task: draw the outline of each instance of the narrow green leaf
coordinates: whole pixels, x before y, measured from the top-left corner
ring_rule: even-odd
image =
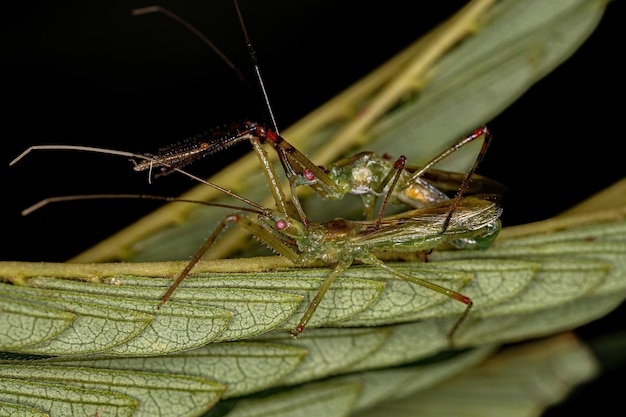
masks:
[[[363,387],[357,403],[353,410],[353,414],[358,410],[362,410],[382,402],[402,398],[412,394],[433,388],[457,374],[465,371],[470,372],[472,368],[493,354],[496,349],[492,346],[487,345],[480,348],[467,351],[440,361],[422,363],[413,365],[350,374],[332,379],[336,382],[345,383],[349,382],[358,383]]]
[[[609,267],[604,279],[594,290],[594,294],[607,294],[616,292],[626,287],[626,281],[623,277],[626,272],[626,242],[614,241],[575,240],[573,241],[531,246],[511,246],[495,247],[487,251],[475,253],[472,257],[481,259],[492,258],[517,258],[546,259],[551,257],[562,260],[566,257],[570,257],[574,261],[582,259],[606,263]],[[459,259],[469,255],[451,252],[445,253],[436,253],[436,259]]]
[[[379,328],[365,329],[318,329],[310,334],[306,333],[296,339],[286,334],[262,336],[259,340],[277,343],[282,343],[303,348],[309,353],[296,371],[282,379],[281,384],[286,385],[293,385],[319,379],[347,371],[355,364],[365,359],[378,350],[387,340],[391,331],[386,328]]]
[[[541,337],[575,328],[588,323],[605,315],[620,305],[626,296],[626,291],[622,291],[614,294],[580,298],[560,305],[543,309],[536,309],[532,313],[524,314],[503,315],[496,317],[479,318],[471,317],[465,325],[460,330],[455,340],[459,346],[470,345],[475,345],[480,342],[485,343],[496,343],[515,342],[534,337]]]
[[[76,389],[88,390],[109,395],[117,395],[121,398],[133,398],[136,409],[129,414],[135,417],[174,416],[198,416],[212,407],[219,399],[226,388],[222,385],[206,379],[187,376],[131,371],[110,370],[89,368],[57,367],[29,365],[14,366],[10,365],[0,365],[0,376],[3,382],[17,380],[30,381],[35,380],[61,386],[66,384]],[[109,411],[105,403],[101,403],[100,415],[118,415]],[[67,413],[63,415],[95,415],[84,413]],[[88,403],[85,396],[76,402]]]
[[[197,306],[172,302],[157,310],[157,303],[141,299],[99,295],[75,291],[69,291],[39,290],[40,294],[52,297],[62,296],[64,300],[79,303],[97,304],[103,306],[135,311],[148,314],[151,318],[149,325],[139,334],[123,343],[102,351],[111,354],[133,355],[164,354],[182,350],[186,350],[203,345],[212,341],[226,328],[232,318],[232,313],[224,310],[205,306]],[[44,278],[39,278],[29,282],[35,286],[40,288],[53,287],[59,284],[59,280]],[[25,287],[16,287],[12,292],[27,295],[31,291]],[[83,283],[76,286],[77,291],[86,286],[98,285],[91,283]],[[37,353],[48,353],[41,351]]]
[[[515,296],[529,284],[539,266],[534,263],[509,260],[501,260],[497,262],[471,261],[421,264],[389,263],[388,265],[400,271],[439,285],[445,288],[461,292],[473,299],[481,301],[475,308],[484,308]],[[335,323],[339,326],[377,325],[413,321],[428,318],[452,315],[458,316],[464,311],[464,305],[432,290],[391,276],[386,272],[372,271],[370,267],[367,271],[354,267],[350,273],[363,274],[370,279],[384,280],[387,286],[385,292],[379,301],[369,309],[349,320]]]
[[[405,398],[401,398],[407,391],[388,392],[387,400],[368,410],[360,410],[352,415],[362,417],[387,417],[392,411],[394,417],[413,417],[417,415],[431,415],[460,416],[477,415],[491,417],[507,416],[512,417],[540,417],[547,407],[560,401],[578,384],[592,378],[598,371],[598,364],[589,351],[570,335],[566,335],[506,349],[477,367],[470,369],[430,390],[420,390]],[[407,380],[408,386],[412,382]]]
[[[239,401],[232,411],[228,413],[228,417],[248,417],[265,416],[282,417],[315,416],[338,417],[348,415],[358,397],[360,390],[360,384],[316,383],[293,389],[261,399],[248,399]]]
[[[392,151],[397,155],[406,155],[410,164],[421,165],[467,132],[491,119],[522,95],[526,90],[570,56],[590,34],[597,25],[606,7],[606,1],[571,0],[545,2],[541,0],[504,0],[497,2],[485,16],[474,34],[447,54],[432,70],[432,76],[418,96],[382,119],[369,133],[373,140],[363,148],[380,154]],[[462,165],[473,162],[473,155],[466,155],[464,161],[455,160],[464,156],[460,154],[441,162],[440,168],[455,171],[463,171]]]
[[[234,316],[226,329],[212,337],[206,324],[206,342],[234,340],[252,336],[273,329],[288,330],[295,326],[328,273],[327,269],[306,269],[296,268],[288,271],[223,274],[203,274],[188,278],[174,294],[172,303],[176,302],[201,306],[215,307],[234,312]],[[57,291],[62,290],[81,298],[78,294],[90,293],[97,298],[83,296],[91,301],[118,307],[132,308],[134,300],[158,300],[172,280],[165,278],[116,277],[108,280],[112,285],[48,278],[30,278],[24,280],[24,284]],[[328,292],[310,324],[311,328],[350,317],[368,308],[382,295],[385,283],[353,278],[342,278]],[[165,347],[143,351],[134,347],[134,352],[122,346],[115,351],[130,354],[146,354],[163,353]],[[145,304],[137,303],[139,311],[156,312],[154,301]],[[207,314],[198,315],[198,321],[207,318]],[[184,334],[189,326],[182,326],[180,332]],[[195,347],[186,344],[184,348]],[[107,268],[102,264],[102,271]]]
[[[92,368],[114,369],[127,371],[131,370],[188,375],[218,381],[228,388],[223,398],[235,397],[261,391],[281,384],[284,378],[298,368],[307,354],[306,350],[291,346],[252,342],[229,343],[213,344],[189,351],[165,356],[136,358],[113,358],[109,357],[97,358],[87,357],[69,361],[55,359],[43,361],[47,364],[58,366],[76,366]]]
[[[48,308],[37,304],[19,301],[13,298],[0,296],[0,311],[2,311],[2,320],[0,320],[0,349],[9,351],[42,343],[60,334],[72,325],[75,315],[71,313],[52,308]]]
[[[326,294],[307,327],[312,328],[331,324],[351,317],[367,309],[379,299],[385,287],[384,283],[361,279],[348,279],[336,281]],[[308,281],[314,289],[306,293],[305,298],[299,310],[283,325],[277,329],[290,330],[296,327],[309,304],[315,296],[328,272],[327,269],[322,277],[312,279],[307,277],[308,273],[302,275],[298,273],[293,274],[302,281]]]
[[[0,378],[0,402],[13,403],[30,407],[40,410],[52,417],[61,416],[97,416],[106,410],[107,414],[116,417],[132,417],[138,405],[137,400],[130,396],[105,390],[80,388],[64,384],[37,382],[19,379]]]
[[[477,316],[484,317],[509,314],[530,312],[555,306],[583,297],[603,283],[611,267],[609,263],[576,259],[570,259],[556,260],[549,259],[540,261],[540,268],[533,278],[533,283],[521,293],[509,300],[504,301],[490,308],[482,309],[477,309]]]
[[[542,268],[529,288],[516,299],[471,315],[461,328],[458,335],[458,343],[462,345],[472,345],[477,343],[515,341],[530,337],[537,337],[579,326],[604,315],[619,305],[626,295],[626,244],[614,234],[606,241],[600,238],[612,226],[604,223],[591,226],[585,226],[580,230],[573,228],[563,231],[565,238],[559,236],[561,232],[547,236],[520,238],[519,243],[533,243],[529,246],[516,245],[516,239],[499,242],[491,250],[473,253],[471,258],[486,259],[532,259],[540,263]],[[469,256],[458,252],[440,253],[434,254],[434,259],[458,259]],[[621,220],[613,223],[616,230],[624,230]]]
[[[384,344],[378,350],[354,365],[350,368],[351,372],[388,367],[423,359],[448,348],[447,332],[451,329],[451,324],[447,321],[441,322],[435,319],[426,320],[390,326],[392,331]]]
[[[299,297],[300,303],[297,310],[291,312],[291,318],[281,324],[276,329],[289,330],[295,327],[311,300],[316,294],[329,271],[325,268],[291,268],[287,270],[280,269],[270,272],[236,273],[198,273],[186,279],[175,295],[180,300],[193,301],[187,294],[193,294],[198,290],[208,292],[217,289],[242,289],[276,291],[288,293]],[[331,287],[309,324],[309,328],[318,327],[333,322],[346,319],[365,310],[377,301],[383,292],[386,284],[367,280],[363,280],[361,274],[354,274],[352,280],[347,272],[342,279]],[[163,279],[146,279],[129,277],[123,279],[124,285],[161,286],[165,288],[171,284],[171,280]],[[233,340],[222,337],[220,340]]]
[[[213,341],[227,341],[250,337],[273,329],[292,315],[302,301],[301,297],[279,292],[236,288],[223,289],[217,288],[208,288],[203,291],[179,288],[171,300],[182,302],[216,307],[233,312],[233,318],[226,329],[217,336]],[[142,292],[152,294],[151,298],[158,297],[162,294],[162,290],[158,289],[154,290],[143,289]]]
[[[518,226],[510,229],[514,229],[522,227],[526,228],[539,225],[543,226],[543,234],[540,229],[530,235],[505,239],[498,239],[495,246],[500,247],[525,246],[532,246],[571,241],[622,241],[626,240],[626,221],[623,221],[623,206],[622,211],[608,212],[613,215],[604,218],[591,224],[581,224],[575,227],[558,227],[558,233],[548,233],[552,231],[550,224],[570,218],[561,216],[541,222],[534,223],[531,225]],[[581,223],[584,217],[580,217]]]
[[[48,414],[35,408],[27,406],[15,404],[0,402],[0,417],[49,417]]]
[[[446,296],[438,294],[433,291],[421,286],[396,277],[385,271],[380,270],[365,266],[352,266],[342,277],[360,277],[385,283],[385,290],[380,298],[368,309],[346,320],[335,322],[336,326],[368,326],[409,321],[413,318],[417,319],[431,317],[430,312],[449,300]],[[443,265],[428,265],[421,263],[415,263],[411,265],[404,263],[386,263],[388,265],[399,271],[429,282],[432,282],[455,291],[464,291],[473,278],[473,274],[463,271],[458,271]]]
[[[146,355],[150,354],[161,355],[195,348],[216,340],[225,330],[231,322],[233,315],[230,311],[206,306],[202,306],[171,302],[161,307],[158,312],[154,312],[154,303],[129,299],[122,299],[128,307],[138,309],[144,307],[143,311],[153,313],[154,319],[146,329],[146,330],[135,338],[106,352],[106,353],[127,356]],[[120,302],[120,298],[114,301]]]
[[[210,337],[206,341],[220,341],[233,340],[252,336],[273,329],[292,315],[301,304],[303,297],[275,291],[267,291],[234,287],[228,288],[218,288],[210,287],[210,282],[205,280],[202,288],[187,288],[181,285],[172,298],[175,307],[184,308],[191,303],[194,307],[189,310],[199,312],[197,317],[199,324],[191,324],[183,320],[180,334],[188,333],[188,328],[200,326],[211,332],[204,335]],[[115,300],[124,300],[124,305],[130,300],[136,299],[151,300],[145,308],[157,313],[156,308],[164,291],[172,282],[168,279],[144,278],[128,279],[121,277],[114,279],[115,285],[111,285],[61,280],[36,278],[28,281],[33,285],[50,289],[86,292],[100,295],[103,302],[115,305]],[[212,329],[206,322],[202,323],[203,317],[207,319],[207,314],[202,314],[201,310],[203,306],[209,308],[216,312],[217,326]],[[233,314],[225,330],[222,326],[226,314]],[[139,350],[133,348],[136,354],[149,354]],[[195,335],[195,345],[186,348],[197,346],[199,335]],[[173,307],[172,314],[182,314]],[[154,287],[157,281],[164,287]],[[183,319],[187,313],[182,313]],[[153,353],[160,353],[158,349]]]
[[[56,294],[33,288],[17,287],[4,284],[0,284],[0,293],[12,297],[18,297],[23,300],[45,306],[75,313],[76,315],[71,327],[54,338],[34,346],[26,347],[19,350],[24,353],[54,354],[82,354],[98,352],[110,349],[132,339],[142,332],[152,320],[152,316],[131,310],[111,307],[106,307],[90,303],[76,302],[65,300]]]

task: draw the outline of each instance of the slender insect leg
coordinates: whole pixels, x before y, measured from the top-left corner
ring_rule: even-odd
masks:
[[[484,127],[475,131],[462,140],[459,147],[474,140],[480,136],[484,136],[484,140],[480,150],[470,170],[461,184],[453,203],[451,205],[443,225],[441,233],[444,233],[447,229],[454,211],[459,203],[465,191],[468,187],[471,180],[471,176],[473,175],[484,156],[491,140],[491,134],[487,127]]]
[[[179,275],[175,281],[164,294],[158,308],[166,303],[180,284],[189,274],[196,264],[199,262],[216,240],[219,235],[226,227],[230,223],[235,223],[245,229],[256,237],[264,242],[278,253],[295,262],[299,261],[300,257],[286,244],[275,235],[258,224],[253,222],[249,219],[236,213],[232,213],[224,218],[198,251],[194,255],[190,261]]]
[[[375,228],[378,229],[384,216],[385,211],[395,188],[399,178],[405,166],[406,162],[406,158],[403,154],[395,161],[394,165],[395,173],[393,177],[392,182],[380,208],[378,215],[376,219]],[[385,184],[389,181],[386,177],[382,183]],[[394,171],[390,171],[389,175],[390,174]]]
[[[282,137],[274,132],[268,131],[264,138],[276,151],[285,173],[290,184],[292,201],[304,225],[308,230],[309,224],[306,215],[297,196],[296,189],[297,185],[308,185],[323,198],[332,199],[337,199],[344,194],[333,180],[328,175],[325,171],[316,165],[296,148]]]
[[[449,331],[447,335],[448,344],[450,347],[454,347],[454,336],[459,328],[468,316],[473,305],[473,301],[468,298],[469,302],[467,306],[461,315],[457,320]]]
[[[290,333],[293,337],[297,337],[302,333],[318,307],[326,293],[338,275],[351,266],[351,262],[341,262],[335,266],[335,267],[327,276],[316,294],[311,301],[299,323]]]
[[[394,269],[388,266],[372,254],[371,254],[366,258],[360,259],[365,263],[373,265],[378,267],[397,277],[424,287],[444,295],[452,299],[467,305],[464,311],[448,333],[447,338],[450,346],[453,346],[453,340],[455,333],[468,316],[474,302],[468,297],[456,291],[448,289],[433,283],[413,276]]]
[[[250,141],[257,156],[260,162],[269,187],[274,199],[277,208],[285,218],[289,217],[286,201],[281,185],[276,173],[267,153],[261,144],[259,138],[252,138]]]
[[[288,150],[291,149],[280,145],[287,141],[278,135],[268,135],[266,137],[277,153],[280,161],[289,183],[292,203],[298,215],[307,230],[309,227],[309,222],[301,203],[297,195],[297,190],[299,175],[289,161],[287,155]],[[314,174],[310,171],[305,169],[304,173],[305,177],[311,179],[315,178]]]
[[[171,297],[174,292],[184,279],[188,276],[190,272],[206,253],[207,251],[213,244],[219,235],[226,227],[231,222],[238,222],[240,215],[232,213],[224,218],[198,251],[194,255],[190,261],[181,272],[173,283],[163,295],[160,303],[158,307],[160,309]]]
[[[472,142],[477,139],[484,136],[484,141],[472,167],[461,184],[453,203],[450,206],[448,214],[441,231],[442,235],[447,230],[452,216],[470,182],[471,178],[485,154],[491,140],[491,134],[488,128],[485,126],[474,131],[438,155],[419,170],[412,175],[408,182],[410,182],[422,176],[426,171],[451,154],[465,145]]]

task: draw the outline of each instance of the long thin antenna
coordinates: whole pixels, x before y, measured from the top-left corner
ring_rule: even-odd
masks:
[[[249,37],[237,0],[234,0],[235,7],[238,15],[244,36],[250,59],[263,97],[263,101],[271,121],[273,130],[278,134],[280,134],[273,110],[269,98],[260,70],[256,53],[256,51],[253,46]]]
[[[43,150],[61,150],[80,151],[128,157],[137,165],[136,159],[152,162],[161,166],[170,167],[172,170],[217,190],[261,211],[267,210],[266,208],[248,199],[218,185],[205,180],[179,168],[170,166],[166,163],[148,156],[129,152],[94,147],[70,145],[40,145],[36,146],[31,146],[10,162],[9,166],[14,165],[32,151]]]
[[[161,6],[152,6],[148,7],[131,10],[131,15],[136,16],[151,13],[160,13],[172,19],[187,29],[200,39],[230,67],[237,75],[237,76],[245,86],[246,80],[241,69],[234,64],[217,46],[195,27],[181,17]],[[264,106],[268,114],[273,130],[278,134],[280,134],[273,109],[270,102],[268,93],[260,71],[257,55],[249,37],[245,23],[237,1],[234,0],[236,10],[244,36],[247,49],[262,97]]]
[[[245,78],[240,68],[235,65],[216,45],[194,26],[179,16],[164,7],[158,6],[150,6],[131,10],[131,15],[136,16],[151,13],[161,13],[183,26],[201,40],[229,66],[237,75],[241,82],[245,83]]]
[[[138,194],[91,194],[89,195],[74,195],[50,197],[42,200],[23,210],[21,213],[24,216],[28,215],[35,211],[40,209],[45,206],[52,203],[71,201],[86,200],[117,199],[133,199],[154,200],[170,202],[176,202],[189,203],[215,207],[227,208],[239,211],[243,211],[260,215],[266,215],[265,211],[252,208],[243,207],[226,204],[216,203],[212,203],[204,201],[154,195]]]

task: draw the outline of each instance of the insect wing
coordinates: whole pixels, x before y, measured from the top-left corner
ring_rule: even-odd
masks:
[[[404,212],[396,215],[385,217],[381,223],[379,229],[375,229],[361,235],[358,244],[369,246],[372,251],[399,252],[407,252],[429,250],[441,245],[463,238],[473,238],[482,236],[488,233],[493,233],[494,225],[498,220],[503,210],[497,204],[498,196],[492,195],[482,195],[463,198],[453,212],[447,229],[441,233],[452,203],[452,199],[436,206]]]

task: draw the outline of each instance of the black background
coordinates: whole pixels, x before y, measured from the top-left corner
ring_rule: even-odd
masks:
[[[194,184],[175,176],[148,186],[145,175],[134,175],[125,159],[68,152],[39,152],[9,169],[7,163],[29,145],[51,143],[91,145],[146,153],[219,124],[259,114],[249,91],[243,90],[235,76],[193,36],[161,15],[130,17],[129,9],[153,4],[139,1],[79,1],[51,2],[22,1],[0,11],[3,135],[1,157],[3,233],[2,260],[64,261],[155,208],[151,202],[96,201],[59,204],[23,218],[19,210],[43,198],[56,195],[99,193],[146,193],[176,196]],[[612,2],[597,30],[572,58],[537,84],[516,103],[488,124],[496,137],[479,171],[510,186],[511,190],[503,201],[505,226],[548,218],[615,182],[625,174],[621,144],[624,137],[618,113],[624,96],[623,68],[618,61],[618,30],[624,16],[623,2]],[[240,1],[280,126],[286,127],[363,76],[459,8],[463,1],[429,2],[429,10],[417,12],[406,2],[304,1]],[[195,24],[242,67],[248,65],[242,34],[230,1],[160,2]],[[550,411],[552,417],[583,406],[608,407],[610,399],[599,381],[575,398],[579,401]],[[610,330],[622,329],[623,308],[604,319],[578,331],[589,339]],[[236,160],[235,152],[228,152],[197,169],[204,175]]]

